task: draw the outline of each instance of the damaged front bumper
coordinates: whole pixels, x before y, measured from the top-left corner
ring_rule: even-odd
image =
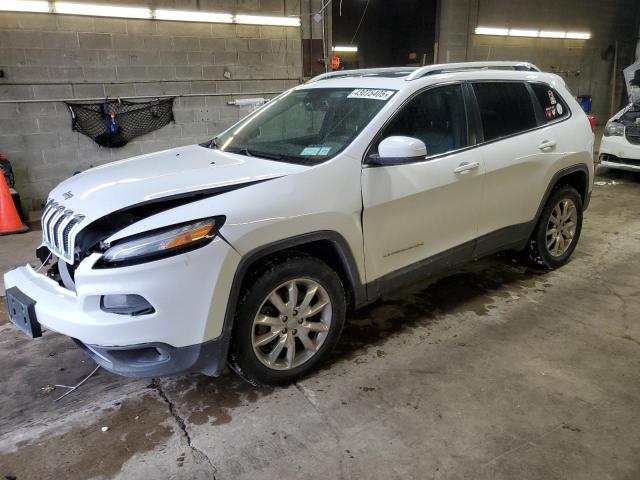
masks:
[[[95,345],[87,345],[77,339],[72,339],[81,348],[99,365],[111,372],[129,377],[145,378],[170,376],[188,372],[198,372],[211,376],[219,376],[226,363],[228,343],[222,336],[216,339],[200,344],[182,347],[176,347],[163,343],[152,343],[121,347],[103,347]]]
[[[599,165],[610,168],[634,171],[640,171],[640,145],[631,144],[624,136],[605,136],[602,140],[599,151]]]
[[[228,341],[222,333],[230,280],[239,260],[239,255],[223,241],[216,239],[205,247],[180,255],[133,266],[107,269],[92,268],[102,255],[93,254],[80,263],[74,273],[76,292],[28,265],[8,271],[4,277],[6,290],[16,289],[34,302],[33,314],[42,327],[73,338],[95,361],[109,371],[127,376],[142,377],[166,376],[189,371],[199,371],[209,375],[218,375],[225,365]],[[140,295],[154,307],[150,314],[128,315],[105,311],[103,300],[106,295]]]

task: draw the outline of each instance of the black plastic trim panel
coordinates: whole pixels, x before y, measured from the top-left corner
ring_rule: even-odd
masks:
[[[369,295],[369,301],[373,301],[384,294],[401,288],[424,278],[463,264],[471,259],[475,244],[475,240],[463,243],[463,244],[432,256],[423,260],[387,274],[367,284],[367,291]]]
[[[536,220],[524,223],[505,227],[477,238],[472,257],[475,259],[487,256],[505,250],[522,250],[526,245],[535,227]]]
[[[380,167],[401,165],[405,165],[409,163],[413,163],[425,161],[427,157],[423,155],[412,157],[380,157],[379,154],[372,154],[367,157],[368,165]]]
[[[589,175],[589,170],[585,164],[577,164],[558,171],[552,178],[542,199],[535,217],[534,227],[538,220],[546,203],[552,192],[554,187],[561,178],[575,172],[581,172],[585,174],[586,178],[586,182],[584,191],[578,192],[584,200],[583,201],[583,210],[587,209],[589,201],[589,182],[593,180]]]
[[[108,347],[85,344],[77,339],[73,339],[75,343],[87,353],[98,365],[111,372],[128,377],[142,378],[161,377],[176,375],[192,372],[199,372],[211,376],[218,376],[226,364],[226,355],[227,349],[221,337],[201,344],[182,347],[176,347],[163,343],[149,343],[120,347]]]

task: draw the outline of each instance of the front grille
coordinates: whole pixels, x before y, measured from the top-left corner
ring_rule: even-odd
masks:
[[[62,205],[50,199],[44,207],[42,215],[42,221],[43,241],[50,251],[70,264],[73,264],[74,258],[74,241],[79,225],[85,216],[74,214],[73,210],[68,210]]]
[[[631,143],[635,145],[640,145],[640,127],[636,126],[628,126],[626,127],[625,128],[625,135],[627,140]]]

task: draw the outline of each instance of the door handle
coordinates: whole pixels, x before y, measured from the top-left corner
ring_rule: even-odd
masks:
[[[556,141],[550,140],[544,140],[539,144],[538,148],[541,150],[548,150],[553,149],[556,145]]]
[[[481,163],[477,162],[473,162],[471,163],[463,163],[453,170],[454,173],[461,173],[475,169],[479,167]]]

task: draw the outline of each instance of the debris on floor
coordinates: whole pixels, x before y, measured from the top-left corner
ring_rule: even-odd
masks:
[[[62,399],[70,394],[80,387],[82,385],[97,372],[100,368],[100,366],[97,366],[94,370],[76,385],[74,386],[60,385],[58,384],[54,386],[57,387],[62,388],[66,388],[69,390],[55,400],[56,402]]]
[[[55,387],[47,384],[47,385],[44,386],[40,388],[40,393],[44,395],[48,395],[55,390]]]

